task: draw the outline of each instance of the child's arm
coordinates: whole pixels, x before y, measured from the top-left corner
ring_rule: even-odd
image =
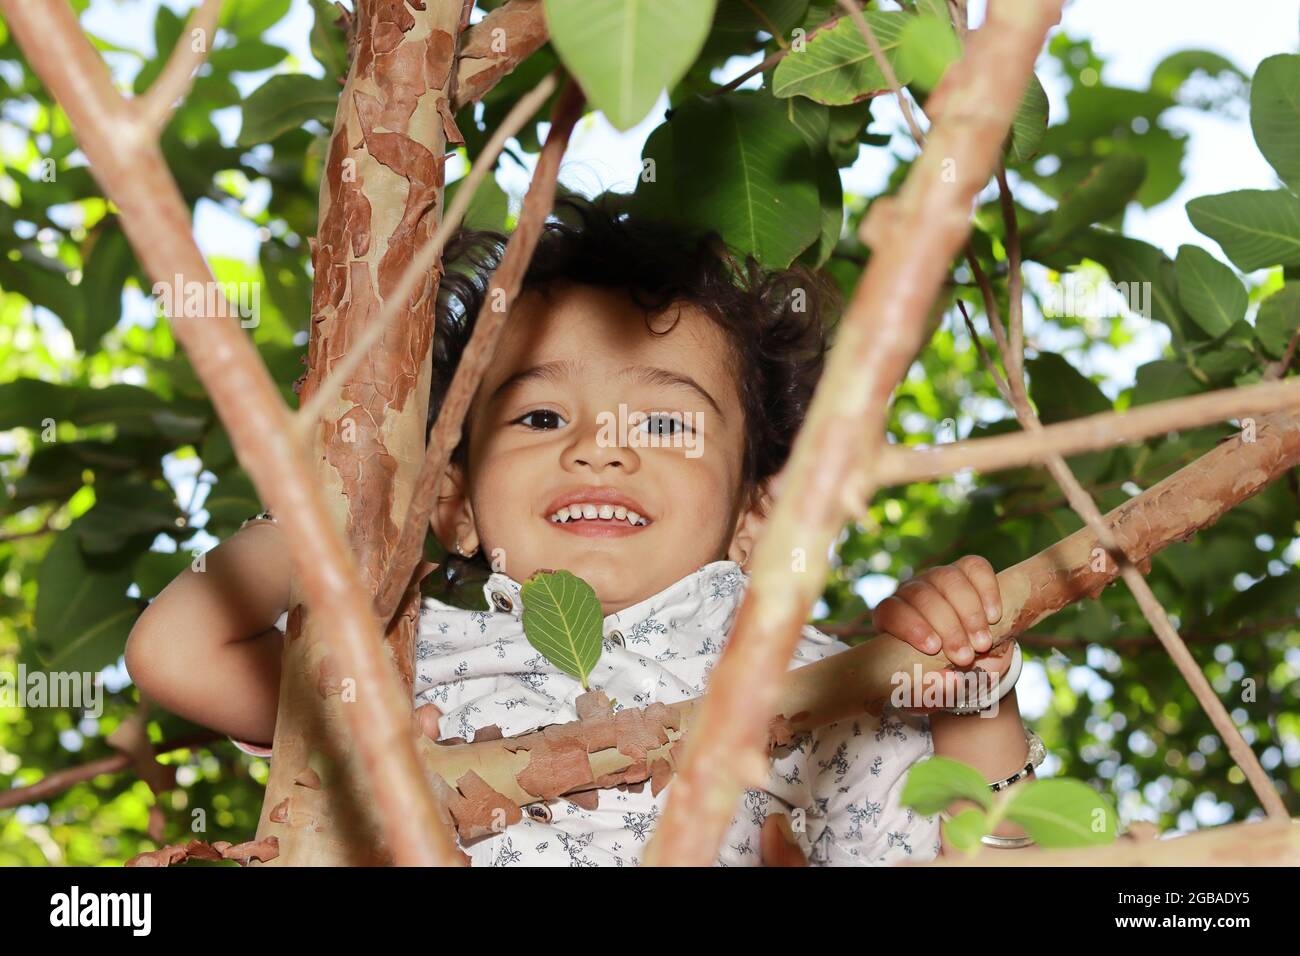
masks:
[[[249,524],[205,555],[203,572],[187,568],[164,589],[136,621],[126,644],[126,667],[141,693],[173,713],[237,738],[270,744],[274,733],[279,691],[281,632],[273,625],[288,606],[292,565],[278,528],[268,521]]]

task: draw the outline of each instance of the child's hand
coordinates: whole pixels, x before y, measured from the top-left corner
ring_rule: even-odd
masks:
[[[953,665],[964,669],[974,663],[977,653],[984,654],[993,645],[988,626],[1002,617],[1002,600],[994,569],[985,558],[968,554],[950,565],[939,566],[928,570],[901,585],[895,594],[878,604],[873,613],[873,623],[877,631],[891,634],[926,654],[933,655],[942,650]],[[1010,660],[1009,655],[997,673],[1005,669]]]

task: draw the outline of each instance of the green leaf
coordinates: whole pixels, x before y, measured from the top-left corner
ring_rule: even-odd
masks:
[[[1201,392],[1205,389],[1192,374],[1184,362],[1158,360],[1142,365],[1137,369],[1131,404],[1135,407],[1160,401],[1193,395]]]
[[[1220,77],[1226,73],[1242,81],[1250,79],[1235,64],[1218,54],[1210,51],[1193,49],[1175,52],[1164,59],[1153,70],[1150,85],[1151,92],[1172,98],[1177,96],[1188,79],[1198,72],[1212,77]]]
[[[1049,424],[1113,410],[1112,404],[1098,386],[1080,373],[1061,356],[1050,352],[1040,352],[1038,356],[1025,362],[1031,380],[1030,393],[1038,409],[1043,424]]]
[[[1300,200],[1286,190],[1240,190],[1232,192],[1196,198],[1186,204],[1188,216],[1197,230],[1218,242],[1234,265],[1244,273],[1272,265],[1300,266]]]
[[[624,132],[644,119],[663,90],[674,86],[686,73],[705,43],[714,14],[715,0],[609,0],[595,5],[587,0],[544,0],[543,11],[552,44],[561,60],[579,82],[593,105],[603,111],[614,127]]]
[[[156,596],[173,580],[191,565],[193,558],[189,551],[179,550],[175,552],[147,552],[141,555],[135,563],[133,571],[134,582],[138,585],[142,598],[151,598]]]
[[[871,50],[851,17],[843,15],[831,29],[818,31],[807,38],[805,50],[783,57],[773,74],[772,85],[773,95],[782,98],[801,95],[827,105],[847,105],[889,91],[888,83],[872,57]],[[898,52],[904,28],[914,17],[902,12],[869,12],[864,14],[902,85],[910,82],[913,76],[902,66]]]
[[[1251,105],[1250,115],[1253,134],[1260,151],[1275,169],[1282,180],[1293,189],[1300,188],[1300,55],[1282,54],[1265,58],[1257,68],[1251,87],[1250,101]]]
[[[38,573],[35,624],[39,652],[43,665],[52,669],[72,671],[96,671],[114,662],[124,651],[126,639],[138,612],[138,604],[124,594],[132,578],[130,567],[115,566],[107,569],[90,566],[79,549],[79,520],[59,534],[47,553]]]
[[[719,0],[713,26],[714,32],[752,34],[758,31],[769,32],[776,30],[783,38],[787,38],[790,31],[802,23],[809,7],[809,0]]]
[[[280,74],[271,77],[249,96],[244,105],[242,126],[238,141],[241,146],[249,146],[272,141],[282,134],[297,128],[307,121],[314,119],[328,127],[332,124],[338,105],[340,91],[334,80],[317,78],[304,74]]]
[[[255,72],[273,68],[282,62],[288,55],[287,50],[255,39],[241,40],[233,46],[215,50],[209,55],[209,60],[215,69],[225,72]]]
[[[1257,338],[1264,349],[1275,358],[1281,358],[1292,339],[1300,328],[1300,282],[1289,282],[1262,301],[1256,318],[1255,329]]]
[[[21,427],[40,430],[45,419],[51,419],[56,422],[70,418],[76,397],[73,389],[62,385],[29,378],[23,378],[0,384],[0,431]]]
[[[1065,244],[1077,233],[1093,223],[1104,221],[1122,212],[1137,192],[1145,175],[1146,161],[1137,155],[1117,154],[1107,158],[1095,166],[1081,182],[1067,193],[1050,216],[1044,231],[1033,238],[1033,248],[1050,250]]]
[[[1049,122],[1049,102],[1045,91],[1035,73],[1031,78],[1021,102],[1013,119],[1008,147],[1008,152],[1012,161],[1018,163],[1027,162],[1038,154]]]
[[[123,288],[135,265],[134,254],[125,235],[116,222],[109,222],[96,238],[87,259],[82,282],[86,298],[85,323],[71,329],[76,347],[85,352],[95,351],[103,335],[115,326],[121,316],[121,303]]]
[[[1096,261],[1105,268],[1112,282],[1118,286],[1123,283],[1123,291],[1130,302],[1137,301],[1155,319],[1170,326],[1176,348],[1182,348],[1187,339],[1200,334],[1200,328],[1187,317],[1178,299],[1174,264],[1159,248],[1147,243],[1094,228],[1073,241],[1070,247],[1072,252]]]
[[[684,219],[700,227],[718,230],[724,240],[742,254],[751,253],[767,268],[787,267],[799,253],[817,240],[822,231],[823,215],[817,170],[812,167],[808,146],[802,134],[785,119],[783,104],[762,93],[743,91],[710,98],[693,98],[672,114],[677,196]]]
[[[1048,848],[1084,847],[1109,843],[1116,838],[1117,820],[1114,810],[1103,796],[1080,781],[1069,779],[1031,780],[1012,790],[1006,816],[1019,825],[1041,846]]]
[[[978,809],[970,808],[944,821],[943,830],[945,840],[955,848],[964,851],[971,851],[977,849],[983,836],[989,832],[987,815]]]
[[[987,810],[992,808],[992,798],[986,781],[980,772],[967,764],[945,757],[935,756],[916,764],[909,770],[900,799],[902,805],[911,807],[923,815],[933,815],[945,809],[955,800],[963,798],[975,801]]]
[[[1248,303],[1247,292],[1235,273],[1209,253],[1196,246],[1188,244],[1179,247],[1175,265],[1180,302],[1197,324],[1213,337],[1217,337],[1228,330],[1234,323],[1244,318]]]
[[[524,582],[521,593],[524,608],[522,618],[526,639],[549,661],[564,672],[579,679],[584,689],[588,687],[588,677],[599,659],[602,648],[602,609],[599,601],[590,585],[569,571],[541,571]]]
[[[314,16],[313,25],[310,34],[310,48],[314,57],[325,68],[326,76],[340,77],[346,74],[348,66],[347,40],[345,31],[338,21],[342,11],[329,0],[311,0]]]
[[[925,89],[932,90],[938,85],[948,67],[960,58],[962,51],[961,44],[947,15],[942,17],[927,14],[912,18],[904,27],[899,42],[898,58],[901,69],[912,77],[914,82]]]
[[[292,0],[225,0],[218,25],[241,39],[255,39],[279,21],[289,12]]]
[[[83,552],[88,555],[110,554],[119,552],[132,543],[132,539],[143,538],[142,545],[147,546],[158,533],[178,531],[180,512],[171,494],[144,482],[97,484],[96,503],[76,523]]]
[[[487,176],[478,187],[468,206],[463,222],[465,228],[490,230],[500,232],[505,231],[509,208],[508,197],[493,176]],[[445,204],[449,208],[456,193],[465,180],[461,179],[447,186],[445,190]]]

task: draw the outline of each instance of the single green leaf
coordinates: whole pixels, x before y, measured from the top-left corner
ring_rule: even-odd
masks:
[[[943,828],[945,840],[955,848],[964,851],[972,851],[978,849],[982,837],[989,832],[987,815],[978,809],[970,808],[944,821]]]
[[[1250,102],[1250,115],[1253,134],[1260,151],[1273,167],[1281,179],[1294,190],[1300,187],[1300,54],[1281,54],[1265,58],[1257,68],[1251,85]]]
[[[348,56],[346,31],[339,22],[343,12],[329,0],[311,0],[314,16],[313,25],[309,36],[312,54],[325,69],[327,76],[340,77],[346,74],[348,66]]]
[[[843,16],[830,29],[820,30],[808,36],[804,50],[783,57],[773,74],[772,93],[779,98],[801,95],[827,105],[847,105],[889,91],[888,83],[874,60],[870,48],[851,17]],[[864,14],[902,85],[913,79],[900,61],[898,52],[904,27],[914,18],[907,13],[890,11]]]
[[[750,35],[758,31],[770,33],[774,30],[787,39],[790,31],[802,23],[809,7],[809,0],[719,0],[712,28],[717,33],[738,33]]]
[[[1182,361],[1157,360],[1143,365],[1137,368],[1131,403],[1133,407],[1165,400],[1198,394],[1205,389]]]
[[[1244,273],[1272,265],[1300,266],[1300,199],[1285,190],[1240,190],[1196,198],[1186,204],[1188,216],[1196,229],[1218,242],[1234,265]]]
[[[804,136],[785,119],[783,104],[762,92],[742,91],[709,98],[693,98],[672,114],[677,196],[684,219],[701,228],[716,229],[725,241],[742,254],[751,253],[767,268],[786,268],[799,253],[818,240],[823,224],[822,193]]]
[[[1043,424],[1049,424],[1094,414],[1112,411],[1112,404],[1098,386],[1079,372],[1063,357],[1055,353],[1043,351],[1025,363],[1030,379],[1030,393],[1038,409]]]
[[[1169,326],[1173,335],[1175,350],[1182,349],[1187,340],[1204,334],[1186,314],[1178,300],[1175,264],[1158,248],[1145,242],[1098,229],[1090,229],[1071,242],[1069,249],[1075,255],[1092,259],[1105,268],[1111,280],[1129,302],[1137,306],[1134,310]]]
[[[975,801],[987,810],[992,808],[992,798],[987,782],[979,771],[968,765],[950,758],[935,756],[916,764],[909,770],[900,799],[902,805],[911,807],[923,815],[933,815],[945,809],[955,800],[963,798]]]
[[[224,0],[219,23],[220,27],[242,39],[254,39],[259,37],[272,26],[279,22],[289,11],[292,0]]]
[[[76,346],[82,351],[89,352],[96,350],[103,335],[115,326],[121,316],[123,287],[135,266],[135,257],[126,236],[116,222],[109,222],[96,237],[88,255],[82,281],[86,298],[86,321],[79,327],[71,329]]]
[[[1036,156],[1041,146],[1049,121],[1049,102],[1046,93],[1036,74],[1031,76],[1024,95],[1013,119],[1008,146],[1008,152],[1011,160],[1016,163],[1024,163]]]
[[[1275,358],[1281,358],[1293,337],[1300,331],[1300,282],[1289,282],[1262,301],[1256,318],[1255,329],[1256,335],[1263,348]]]
[[[104,569],[88,565],[79,548],[79,520],[59,534],[47,553],[38,573],[35,624],[38,650],[44,667],[67,671],[96,671],[114,662],[123,653],[126,640],[139,609],[137,603],[124,594],[133,577],[129,565]]]
[[[1093,223],[1104,221],[1122,212],[1137,192],[1145,175],[1145,160],[1138,156],[1126,154],[1115,154],[1098,163],[1081,181],[1064,196],[1049,218],[1045,229],[1033,239],[1032,248],[1049,250],[1066,244],[1073,236]]]
[[[1180,245],[1175,264],[1180,302],[1194,321],[1213,337],[1221,335],[1236,322],[1244,318],[1248,303],[1248,295],[1237,275],[1208,252],[1194,245]]]
[[[1150,84],[1151,92],[1171,98],[1177,97],[1188,79],[1199,73],[1215,78],[1228,74],[1240,81],[1250,80],[1236,65],[1219,54],[1210,51],[1192,49],[1179,51],[1169,55],[1153,69]]]
[[[466,228],[490,230],[500,232],[505,231],[509,208],[508,197],[494,177],[488,176],[482,182],[471,199],[463,221]],[[445,190],[445,203],[449,209],[456,193],[465,180],[461,179],[447,186]]]
[[[22,378],[0,384],[0,431],[21,427],[41,430],[46,420],[57,422],[70,418],[77,395],[72,387],[30,378]]]
[[[928,91],[935,88],[950,65],[961,57],[962,49],[945,8],[945,16],[926,14],[911,18],[904,27],[899,41],[898,58],[901,70],[913,77],[912,81]]]
[[[273,68],[282,62],[289,54],[282,48],[254,39],[243,40],[232,46],[214,50],[208,58],[214,69],[226,72],[255,72]]]
[[[527,641],[561,671],[579,679],[584,689],[588,688],[588,677],[599,659],[602,648],[602,609],[599,601],[590,585],[569,571],[540,571],[525,582],[521,591],[523,606],[522,621]]]
[[[577,79],[593,105],[602,110],[615,128],[626,131],[644,119],[665,87],[670,89],[683,77],[703,47],[713,19],[715,0],[608,0],[594,4],[587,0],[543,0],[543,11],[552,44],[563,63]]]
[[[1006,816],[1018,824],[1041,846],[1048,848],[1084,847],[1109,843],[1116,839],[1117,819],[1114,810],[1102,795],[1078,780],[1066,779],[1032,780],[1013,789]]]
[[[94,506],[77,520],[81,549],[87,555],[105,555],[119,552],[141,536],[146,547],[158,533],[177,531],[180,512],[171,493],[142,481],[108,483],[98,488]]]
[[[332,124],[338,105],[340,90],[332,79],[320,79],[304,74],[280,74],[271,77],[248,97],[243,110],[243,124],[237,142],[243,147],[272,141],[282,134],[297,128],[307,121],[314,119],[328,127]]]

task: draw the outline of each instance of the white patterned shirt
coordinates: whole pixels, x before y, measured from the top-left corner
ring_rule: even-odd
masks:
[[[747,790],[739,800],[715,866],[760,865],[760,829],[768,813],[783,812],[792,818],[794,836],[812,865],[871,865],[935,859],[939,852],[939,819],[900,806],[898,800],[909,767],[933,753],[928,718],[888,713],[880,718],[864,715],[820,727],[772,750],[772,772],[766,790]],[[577,719],[575,701],[584,691],[579,681],[550,664],[524,637],[519,583],[503,573],[492,573],[483,588],[489,611],[468,611],[427,597],[423,601],[416,652],[415,705],[434,704],[441,710],[440,736],[473,739],[478,729],[495,723],[506,737]],[[734,561],[715,561],[700,568],[659,593],[603,619],[603,652],[587,683],[616,702],[613,710],[699,698],[727,639],[749,579]],[[530,817],[462,847],[475,865],[637,866],[672,789],[672,780],[654,797],[649,780],[639,788],[599,789],[597,809],[587,810],[561,797],[548,801],[549,822]],[[805,625],[791,669],[848,649],[847,645]]]

